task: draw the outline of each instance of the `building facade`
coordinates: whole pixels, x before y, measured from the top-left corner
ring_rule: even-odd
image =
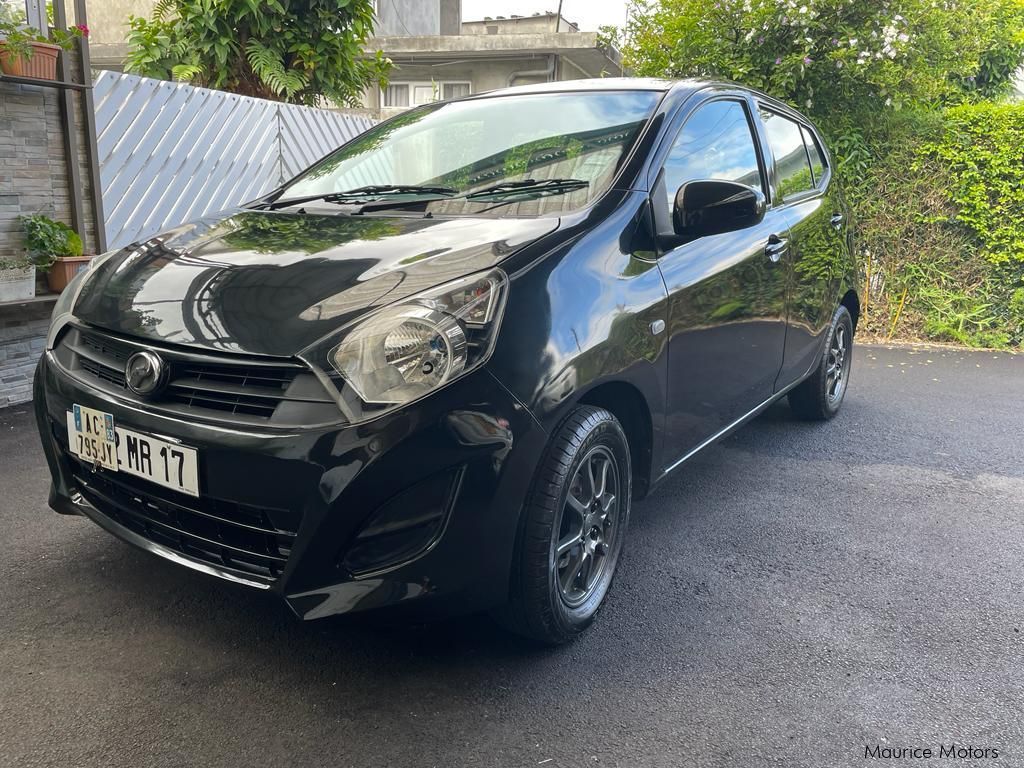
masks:
[[[460,0],[378,0],[378,35],[367,42],[367,50],[380,50],[395,63],[387,87],[366,92],[364,104],[376,117],[385,118],[416,105],[517,85],[626,74],[619,51],[601,44],[596,32],[582,32],[577,25],[555,13],[488,18],[454,24],[454,19],[462,17]]]

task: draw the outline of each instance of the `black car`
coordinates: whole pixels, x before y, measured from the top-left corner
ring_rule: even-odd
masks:
[[[388,607],[414,616],[491,609],[514,631],[550,644],[570,640],[592,621],[609,590],[626,537],[631,505],[690,457],[785,395],[800,418],[829,419],[838,411],[847,388],[859,303],[849,224],[827,150],[813,124],[792,109],[760,93],[719,82],[606,79],[521,87],[416,108],[375,126],[261,200],[103,255],[61,295],[35,381],[35,408],[53,481],[49,504],[59,513],[84,515],[131,544],[198,571],[279,594],[302,619]]]

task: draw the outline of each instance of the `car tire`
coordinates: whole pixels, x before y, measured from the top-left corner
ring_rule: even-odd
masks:
[[[841,305],[834,313],[819,364],[811,375],[790,392],[788,396],[791,408],[798,417],[808,420],[827,420],[833,418],[839,411],[846,393],[853,361],[853,321],[848,309]]]
[[[545,645],[561,645],[574,639],[593,622],[610,589],[625,537],[631,505],[632,481],[629,445],[620,422],[606,409],[579,405],[564,420],[551,438],[540,461],[522,515],[512,567],[509,604],[496,614],[500,622],[519,635]]]

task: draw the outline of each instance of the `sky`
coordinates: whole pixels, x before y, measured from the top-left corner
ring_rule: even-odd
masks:
[[[596,31],[600,25],[610,24],[622,26],[626,19],[626,0],[563,0],[563,17],[578,24],[583,31]],[[531,15],[536,12],[555,12],[558,7],[558,0],[462,0],[462,16],[465,21],[479,20],[487,16]]]

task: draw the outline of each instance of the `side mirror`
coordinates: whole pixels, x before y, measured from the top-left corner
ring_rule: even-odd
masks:
[[[673,214],[673,225],[676,234],[687,240],[744,229],[756,225],[763,220],[766,210],[766,199],[763,193],[744,184],[721,180],[697,180],[684,183],[676,193]]]

